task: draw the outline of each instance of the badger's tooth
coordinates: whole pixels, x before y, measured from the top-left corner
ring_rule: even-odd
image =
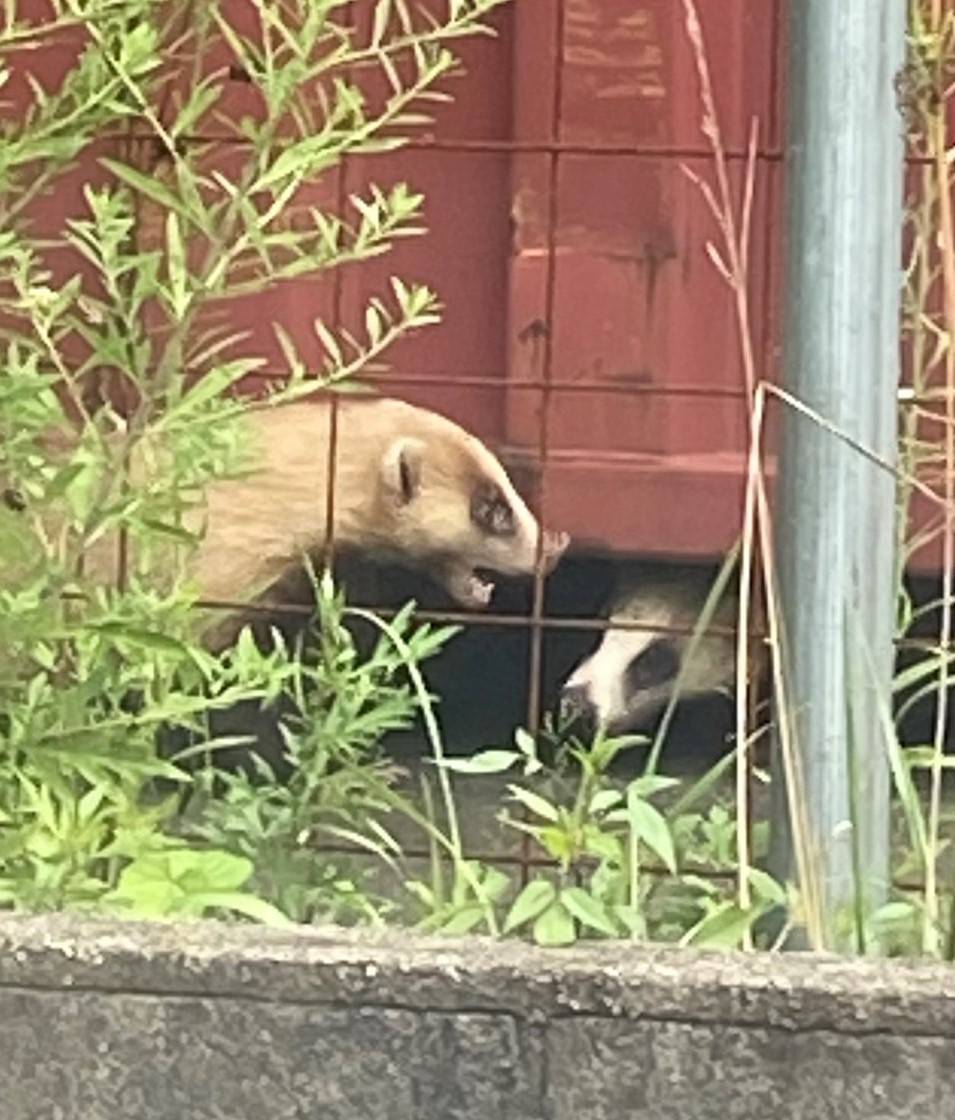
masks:
[[[469,589],[475,602],[486,606],[490,602],[494,587],[493,583],[482,579],[475,573],[471,575],[469,582]]]

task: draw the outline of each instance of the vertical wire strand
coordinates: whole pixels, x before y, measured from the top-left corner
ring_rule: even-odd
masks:
[[[557,147],[561,136],[563,94],[565,6],[561,0],[556,0],[555,29],[553,45],[554,78],[549,131],[548,172],[547,176],[548,208],[545,240],[546,260],[544,315],[545,330],[543,339],[541,376],[542,382],[539,417],[538,470],[538,509],[539,519],[530,628],[531,632],[527,718],[528,730],[533,735],[539,730],[542,686],[543,655],[544,575],[544,525],[547,507],[547,463],[550,440],[550,413],[556,295],[556,249],[559,212],[559,179],[560,153]],[[522,837],[522,883],[526,883],[528,878],[531,837],[525,833]]]

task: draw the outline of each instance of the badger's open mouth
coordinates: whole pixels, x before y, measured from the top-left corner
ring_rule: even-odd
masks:
[[[496,584],[488,577],[489,573],[484,569],[459,568],[449,571],[446,581],[446,585],[449,592],[459,604],[469,607],[481,608],[489,606]]]

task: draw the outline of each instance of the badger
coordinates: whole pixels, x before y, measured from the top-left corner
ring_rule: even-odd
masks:
[[[688,658],[691,642],[714,582],[711,571],[685,566],[669,569],[650,563],[628,565],[619,578],[610,604],[608,626],[595,650],[575,667],[560,688],[559,710],[564,721],[590,734],[599,727],[612,736],[644,730],[669,702],[679,681],[679,698],[690,699],[717,693],[731,694],[735,688],[738,595],[732,587],[723,592],[705,632],[699,633]],[[750,675],[761,682],[767,665],[761,647],[754,656]],[[639,629],[613,628],[618,623],[639,623]]]
[[[375,396],[355,395],[337,397],[333,507],[334,547],[396,560],[429,573],[461,607],[480,608],[489,604],[495,586],[486,573],[514,576],[533,574],[537,562],[540,527],[497,458],[481,441],[439,413],[398,400]],[[262,598],[307,557],[320,557],[328,544],[328,496],[333,403],[327,398],[251,408],[246,433],[255,465],[241,477],[210,482],[200,506],[187,512],[183,527],[202,536],[189,561],[188,575],[201,600],[225,604],[246,604]],[[119,559],[117,534],[112,532],[92,543],[84,556],[84,576],[95,582],[116,581]],[[234,638],[238,628],[235,611],[214,616],[202,634],[210,648],[220,648]],[[566,533],[543,533],[540,545],[544,574],[552,570],[569,543]],[[137,482],[154,477],[159,456],[140,450],[130,472]],[[132,544],[127,561],[132,571],[138,563]],[[150,573],[166,569],[153,558]]]

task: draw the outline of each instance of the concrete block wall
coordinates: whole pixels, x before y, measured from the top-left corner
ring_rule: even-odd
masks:
[[[953,1120],[955,1116],[955,971],[944,966],[856,962],[810,956],[761,957],[610,944],[555,952],[479,939],[424,939],[397,932],[378,937],[325,928],[290,932],[214,924],[110,923],[53,916],[0,919],[0,1120],[731,1120]]]

